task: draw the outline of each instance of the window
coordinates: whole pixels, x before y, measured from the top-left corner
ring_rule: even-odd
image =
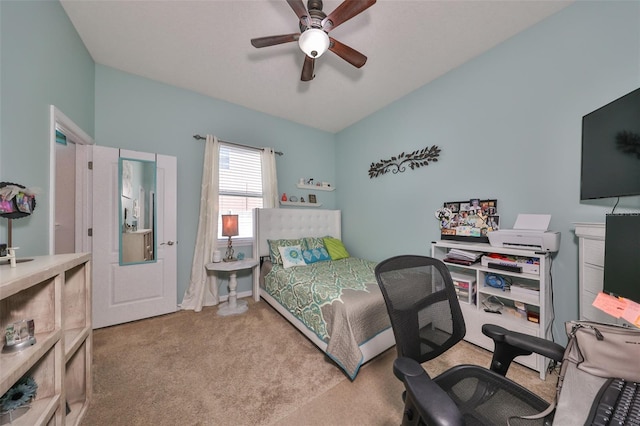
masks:
[[[252,209],[263,207],[263,194],[261,152],[258,150],[220,143],[219,157],[219,204],[218,227],[218,239],[225,239],[222,234],[221,214],[237,214],[239,218],[239,234],[237,238],[253,238],[253,214]]]

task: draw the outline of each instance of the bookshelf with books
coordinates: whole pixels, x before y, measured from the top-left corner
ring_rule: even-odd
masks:
[[[551,263],[549,254],[528,250],[495,247],[484,243],[466,243],[444,240],[432,242],[430,255],[443,261],[450,271],[456,287],[467,329],[465,340],[492,351],[494,342],[482,333],[482,325],[488,323],[496,324],[511,330],[548,339],[552,338],[553,309],[551,287]],[[518,357],[515,361],[539,372],[541,380],[545,377],[548,360],[539,355],[531,355],[524,357]],[[469,291],[466,287],[469,282]]]

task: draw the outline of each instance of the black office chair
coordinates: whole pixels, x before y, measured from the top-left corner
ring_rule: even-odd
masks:
[[[549,424],[552,419],[526,420],[517,417],[543,412],[549,405],[546,401],[504,376],[515,356],[538,353],[558,362],[562,360],[564,349],[561,345],[539,338],[509,331],[496,325],[483,324],[483,333],[495,341],[495,349],[490,369],[473,365],[458,365],[432,379],[419,364],[438,356],[459,342],[465,336],[466,328],[450,272],[440,260],[423,256],[405,255],[391,258],[380,262],[375,269],[376,278],[383,294],[395,336],[398,357],[394,363],[394,374],[405,384],[403,425],[423,424],[432,425],[506,425],[509,419],[511,425]]]

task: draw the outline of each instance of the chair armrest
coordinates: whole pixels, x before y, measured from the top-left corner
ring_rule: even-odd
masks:
[[[490,369],[502,375],[505,375],[511,363],[515,357],[522,355],[529,355],[533,353],[539,354],[558,362],[561,362],[564,354],[564,347],[554,342],[542,338],[508,330],[502,327],[492,324],[486,324],[482,326],[482,333],[494,340],[495,348],[494,353]]]
[[[394,375],[405,383],[406,392],[405,407],[402,425],[419,424],[416,414],[421,418],[424,424],[440,426],[460,426],[464,424],[462,416],[458,408],[448,394],[433,381],[418,362],[410,358],[400,357],[394,361]]]

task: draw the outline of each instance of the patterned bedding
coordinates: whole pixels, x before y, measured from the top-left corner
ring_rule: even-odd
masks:
[[[316,263],[286,269],[279,265],[273,265],[271,270],[265,277],[265,290],[321,339],[327,343],[327,353],[353,380],[357,374],[363,359],[359,346],[391,326],[384,302],[374,275],[375,262],[352,257],[344,259]]]

